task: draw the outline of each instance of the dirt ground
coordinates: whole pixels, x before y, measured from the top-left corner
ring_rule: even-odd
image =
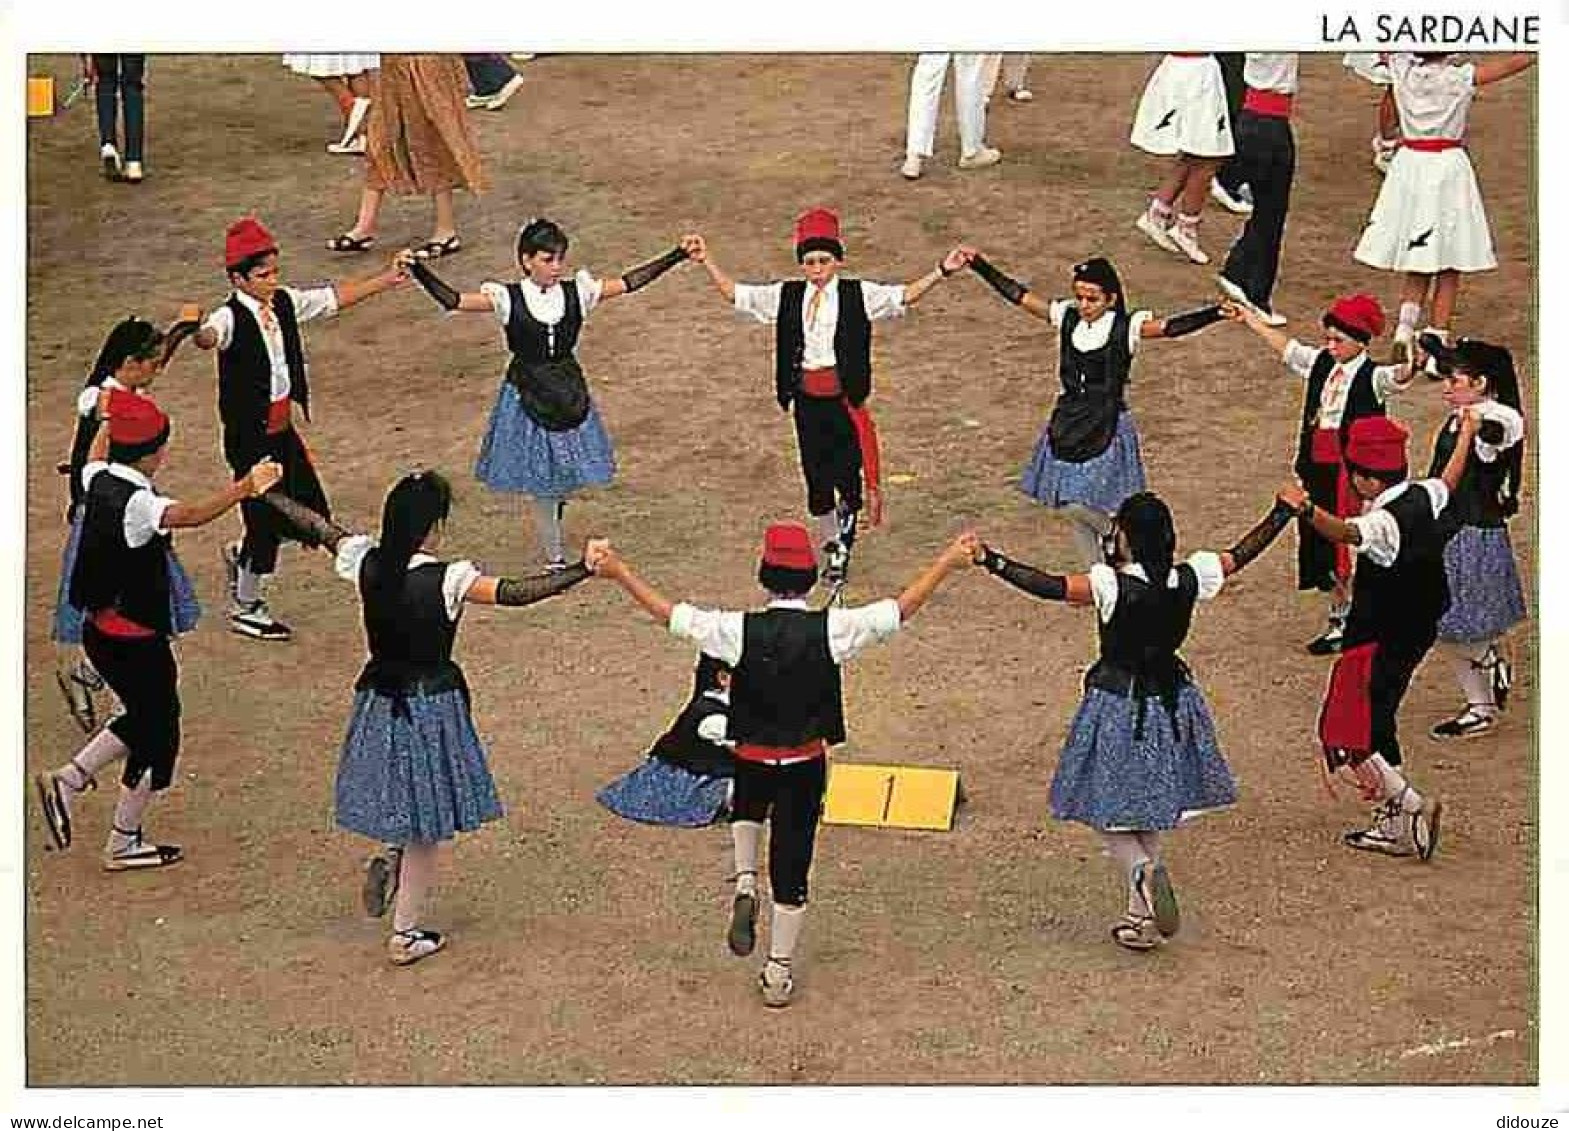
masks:
[[[433,1083],[1531,1083],[1537,1079],[1535,631],[1516,633],[1517,695],[1499,730],[1483,741],[1441,747],[1425,729],[1458,706],[1453,666],[1436,654],[1419,673],[1401,716],[1414,779],[1447,799],[1443,849],[1430,865],[1351,853],[1337,842],[1362,810],[1324,798],[1314,765],[1314,725],[1327,667],[1300,650],[1321,624],[1322,602],[1295,594],[1290,536],[1199,613],[1186,648],[1241,786],[1241,803],[1169,838],[1185,927],[1172,946],[1141,956],[1111,944],[1119,882],[1089,830],[1048,818],[1047,786],[1094,642],[1091,613],[1028,599],[978,573],[960,575],[898,639],[858,660],[846,681],[851,738],[841,758],[959,767],[969,800],[951,834],[823,828],[794,1008],[763,1011],[751,967],[726,952],[728,834],[639,827],[606,814],[592,793],[633,764],[684,698],[692,655],[602,582],[530,609],[469,611],[458,645],[508,816],[455,846],[430,920],[454,940],[444,956],[395,970],[356,903],[364,842],[333,828],[335,750],[363,649],[355,596],[321,557],[286,549],[272,601],[297,638],[269,646],[224,631],[219,550],[236,518],[179,537],[208,616],[180,648],[186,729],[176,783],[148,827],[186,846],[189,860],[162,874],[108,875],[98,865],[112,790],[85,800],[76,849],[49,855],[33,808],[26,817],[26,1078],[30,1085]],[[908,56],[546,56],[505,112],[473,116],[495,187],[458,205],[466,250],[439,270],[465,289],[508,275],[517,224],[542,213],[567,226],[576,263],[612,275],[701,229],[719,263],[741,280],[789,276],[791,218],[817,203],[842,211],[852,272],[888,282],[918,276],[961,239],[1047,293],[1067,293],[1069,264],[1096,252],[1116,260],[1135,305],[1169,314],[1212,297],[1213,274],[1155,250],[1131,225],[1162,165],[1126,143],[1133,109],[1154,56],[1036,56],[1033,105],[995,105],[989,132],[1006,157],[996,169],[957,172],[951,101],[945,100],[937,158],[917,184],[900,180]],[[59,763],[81,743],[53,687],[48,626],[58,569],[72,400],[108,325],[130,311],[168,320],[182,301],[219,302],[224,226],[253,209],[281,239],[286,281],[365,275],[429,229],[424,203],[390,202],[376,253],[334,258],[322,243],[352,220],[359,166],[322,152],[336,121],[329,100],[270,56],[154,56],[149,63],[148,181],[132,188],[97,177],[90,103],[28,125],[26,758],[29,772]],[[607,532],[666,593],[716,605],[754,602],[755,547],[765,522],[799,514],[803,498],[790,428],[772,401],[771,332],[729,314],[698,267],[594,314],[579,351],[620,458],[616,483],[568,508],[569,537]],[[852,601],[893,593],[962,526],[1046,567],[1075,564],[1070,538],[1015,486],[1056,389],[1054,336],[965,274],[877,333],[875,400],[889,485],[887,526],[862,540]],[[499,572],[531,568],[535,545],[520,501],[479,487],[471,470],[505,357],[488,319],[447,320],[413,287],[307,328],[315,419],[308,432],[340,519],[368,529],[393,478],[417,463],[450,471],[459,494],[447,546]],[[1225,547],[1263,512],[1288,473],[1301,387],[1244,327],[1225,325],[1141,352],[1130,393],[1151,480],[1176,509],[1182,548]],[[1334,293],[1370,288],[1393,312],[1397,283],[1349,258],[1378,186],[1367,159],[1375,95],[1329,56],[1304,57],[1297,178],[1277,306],[1305,338]],[[1457,326],[1510,344],[1535,401],[1535,76],[1527,74],[1477,100],[1471,136],[1501,266],[1465,284]],[[176,423],[164,491],[192,499],[222,481],[213,359],[190,350],[156,389]],[[1443,407],[1425,383],[1399,402],[1424,458]],[[1537,554],[1532,479],[1512,535],[1533,594]],[[1203,240],[1222,254],[1239,222],[1210,206]],[[69,86],[71,60],[48,56],[29,65]]]

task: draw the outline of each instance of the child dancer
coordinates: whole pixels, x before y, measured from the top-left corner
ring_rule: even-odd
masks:
[[[1447,343],[1462,272],[1484,271],[1497,266],[1489,227],[1473,168],[1464,146],[1470,106],[1478,88],[1516,74],[1533,64],[1535,56],[1528,53],[1487,58],[1481,63],[1456,63],[1449,53],[1393,54],[1388,61],[1394,102],[1399,114],[1401,143],[1392,160],[1369,219],[1353,253],[1358,262],[1403,274],[1395,343],[1409,352],[1424,305],[1430,300],[1427,332],[1435,332]]]
[[[803,279],[752,285],[733,281],[710,256],[701,235],[687,235],[682,243],[694,260],[703,264],[718,292],[739,312],[775,326],[775,392],[782,411],[793,411],[802,471],[806,483],[809,524],[823,555],[825,580],[837,585],[845,582],[863,500],[863,477],[872,526],[881,521],[877,434],[870,412],[872,322],[901,316],[938,282],[961,269],[965,262],[956,249],[929,272],[901,286],[840,277],[846,254],[837,214],[819,207],[797,217],[793,246]]]
[[[1403,773],[1396,714],[1415,670],[1436,639],[1438,622],[1450,604],[1443,554],[1445,535],[1442,516],[1459,481],[1474,440],[1479,419],[1473,407],[1463,410],[1454,450],[1440,477],[1413,482],[1407,480],[1406,429],[1388,416],[1362,417],[1349,427],[1344,456],[1351,487],[1365,509],[1345,520],[1320,507],[1297,485],[1282,490],[1281,497],[1325,539],[1352,547],[1361,559],[1355,573],[1343,650],[1331,673],[1318,729],[1326,771],[1352,777],[1366,799],[1376,802],[1371,827],[1346,832],[1342,840],[1348,847],[1396,856],[1432,857],[1437,847],[1442,803],[1415,791]]]
[[[150,398],[125,390],[113,390],[105,400],[106,425],[98,430],[81,475],[85,491],[80,548],[71,574],[70,601],[87,613],[82,632],[86,654],[125,709],[66,763],[33,779],[50,839],[59,850],[72,845],[72,798],[95,785],[95,774],[118,759],[126,759],[103,865],[111,872],[168,866],[183,857],[179,846],[145,841],[142,818],[154,795],[170,787],[179,746],[180,718],[177,668],[169,640],[175,631],[168,545],[172,530],[206,525],[245,498],[256,498],[279,481],[280,467],[265,458],[215,496],[191,505],[157,494],[151,481],[162,463],[170,431],[169,420]]]
[[[1152,154],[1174,158],[1169,171],[1153,195],[1135,225],[1162,249],[1184,256],[1198,265],[1210,262],[1199,243],[1198,230],[1202,211],[1214,173],[1235,150],[1228,122],[1228,109],[1220,65],[1211,53],[1172,53],[1166,55],[1149,79],[1137,109],[1130,139],[1135,146]]]
[[[1050,301],[997,269],[975,249],[962,248],[970,266],[1008,302],[1058,328],[1061,392],[1022,477],[1021,487],[1029,496],[1059,512],[1071,522],[1074,538],[1086,566],[1101,560],[1101,539],[1109,528],[1109,518],[1128,497],[1146,488],[1137,430],[1124,396],[1134,353],[1143,339],[1180,337],[1220,320],[1220,307],[1212,305],[1161,320],[1145,309],[1129,313],[1120,278],[1110,261],[1097,256],[1072,267],[1072,299]]]
[[[104,683],[82,651],[83,611],[70,602],[70,586],[81,538],[85,489],[80,477],[103,419],[101,409],[110,392],[135,390],[143,393],[168,362],[178,344],[196,330],[195,322],[178,322],[167,336],[150,323],[132,316],[115,325],[105,341],[76,403],[77,423],[69,459],[60,468],[69,476],[68,536],[64,551],[51,634],[57,646],[56,679],[73,720],[89,735],[96,728],[98,715],[94,693],[104,689]],[[193,630],[201,612],[191,581],[169,545],[168,561],[172,627],[175,635]]]
[[[754,950],[758,906],[757,873],[764,820],[771,821],[768,866],[773,903],[768,958],[758,978],[765,1006],[787,1007],[793,996],[792,962],[803,924],[816,829],[826,788],[826,747],[846,740],[840,667],[869,645],[888,639],[913,617],[949,574],[970,564],[970,545],[957,539],[897,597],[854,608],[808,609],[805,599],[819,577],[811,537],[804,526],[775,523],[766,531],[757,579],[770,596],[766,610],[750,612],[709,610],[667,600],[611,550],[598,568],[601,575],[618,581],[642,608],[676,635],[695,642],[704,653],[733,666],[729,734],[735,740],[736,774],[731,826],[735,854],[736,886],[727,940],[732,953],[744,957]]]
[[[1455,716],[1430,728],[1436,739],[1471,737],[1490,731],[1512,685],[1510,666],[1499,647],[1506,631],[1526,617],[1524,597],[1506,525],[1518,508],[1523,460],[1524,418],[1513,358],[1506,348],[1476,339],[1464,339],[1444,358],[1443,397],[1452,411],[1437,436],[1428,475],[1439,476],[1453,454],[1468,410],[1480,418],[1470,456],[1443,516],[1453,532],[1444,549],[1445,571],[1452,603],[1437,626],[1438,638],[1458,659],[1465,706]]]
[[[688,256],[678,247],[617,277],[600,279],[582,268],[566,280],[568,235],[549,219],[534,218],[520,227],[515,254],[523,277],[512,283],[483,282],[478,292],[461,293],[444,283],[430,268],[405,254],[400,260],[411,268],[416,279],[445,310],[489,314],[502,326],[511,356],[476,463],[475,475],[493,491],[521,493],[531,498],[535,528],[548,569],[565,567],[563,513],[567,499],[580,488],[607,483],[615,476],[615,454],[574,352],[583,323],[601,303],[642,289]]]
[[[446,936],[422,926],[427,894],[434,881],[439,844],[503,815],[483,748],[472,724],[466,680],[451,656],[464,604],[524,606],[565,591],[589,577],[603,543],[589,542],[584,559],[553,574],[516,579],[486,576],[471,561],[436,558],[452,499],[448,482],[435,471],[407,474],[392,488],[385,501],[379,542],[347,531],[286,497],[268,498],[312,544],[332,551],[338,576],[355,583],[361,599],[370,656],[355,685],[355,701],[340,754],[336,785],[336,822],[342,827],[392,847],[386,855],[374,855],[367,864],[366,909],[379,918],[391,903],[393,916],[387,956],[394,965],[410,965],[444,948]]]
[[[619,816],[655,824],[694,827],[710,825],[728,810],[735,774],[733,744],[728,738],[729,691],[732,668],[714,657],[699,654],[691,699],[647,754],[643,763],[597,792],[596,799]]]
[[[1324,346],[1316,350],[1267,325],[1260,314],[1248,305],[1226,304],[1224,315],[1245,322],[1278,355],[1289,370],[1307,381],[1294,469],[1316,506],[1343,518],[1361,512],[1361,502],[1352,491],[1342,457],[1348,431],[1358,418],[1384,415],[1386,398],[1409,387],[1414,372],[1409,366],[1377,366],[1366,353],[1367,344],[1384,330],[1384,315],[1376,299],[1363,293],[1337,298],[1322,317]],[[1316,590],[1332,593],[1326,630],[1306,646],[1311,655],[1331,655],[1341,650],[1350,602],[1351,552],[1331,546],[1309,523],[1299,524],[1298,591]]]
[[[1116,550],[1111,564],[1097,563],[1086,574],[1054,575],[1009,558],[972,536],[971,553],[989,572],[1034,596],[1096,607],[1101,653],[1085,677],[1085,695],[1073,719],[1051,786],[1051,815],[1095,827],[1126,876],[1127,910],[1111,929],[1113,940],[1130,950],[1150,950],[1178,931],[1178,905],[1160,850],[1160,834],[1193,815],[1233,803],[1236,786],[1219,748],[1207,704],[1177,651],[1187,634],[1196,601],[1214,598],[1226,577],[1256,558],[1291,520],[1292,512],[1282,501],[1228,552],[1195,551],[1184,563],[1174,564],[1176,536],[1170,509],[1155,494],[1143,492],[1128,498],[1119,509],[1112,529]]]
[[[370,297],[403,285],[407,277],[395,264],[368,278],[303,289],[281,285],[277,242],[259,221],[247,216],[230,225],[225,238],[225,267],[234,293],[208,315],[193,340],[199,348],[218,351],[219,403],[225,457],[236,474],[264,455],[277,461],[284,471],[283,492],[320,513],[328,513],[328,502],[311,458],[294,421],[293,404],[310,420],[308,374],[300,326],[316,318],[331,316]],[[293,630],[273,617],[263,594],[264,582],[275,572],[280,542],[297,536],[274,511],[253,499],[241,505],[245,531],[242,543],[224,547],[224,562],[230,591],[230,631],[255,639],[279,641],[290,640]]]

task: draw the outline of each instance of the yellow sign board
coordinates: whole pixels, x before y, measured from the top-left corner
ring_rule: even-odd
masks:
[[[952,827],[954,808],[963,797],[958,771],[923,767],[835,762],[830,767],[823,817],[825,824],[948,831]]]
[[[27,116],[32,117],[52,116],[54,110],[54,82],[52,77],[28,77],[27,82]]]

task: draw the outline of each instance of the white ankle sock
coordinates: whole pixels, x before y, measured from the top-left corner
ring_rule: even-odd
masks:
[[[1401,302],[1397,318],[1397,324],[1409,331],[1414,332],[1421,317],[1421,304],[1414,302]]]
[[[1397,798],[1401,812],[1414,813],[1421,809],[1422,797],[1410,784],[1402,772],[1398,769],[1389,765],[1381,754],[1374,754],[1368,761],[1367,765],[1373,768],[1378,775],[1381,783],[1381,800],[1388,801]]]
[[[819,548],[826,543],[839,541],[839,528],[837,512],[831,509],[827,514],[810,516],[816,532],[816,543]]]
[[[246,566],[242,565],[237,568],[237,578],[235,596],[237,603],[248,605],[261,599],[262,581],[262,575],[254,572]]]
[[[114,812],[113,825],[108,837],[108,851],[112,853],[124,850],[134,843],[140,832],[143,817],[152,797],[150,782],[150,773],[144,773],[135,789],[122,785],[119,798]]]

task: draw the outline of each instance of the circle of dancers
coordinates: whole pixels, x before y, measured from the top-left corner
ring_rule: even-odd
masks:
[[[1495,266],[1490,234],[1463,137],[1475,90],[1525,68],[1529,55],[1472,63],[1436,53],[1351,61],[1386,92],[1378,164],[1388,170],[1354,258],[1401,276],[1391,362],[1370,354],[1387,327],[1383,304],[1366,292],[1336,297],[1302,338],[1287,336],[1273,298],[1294,168],[1295,55],[1252,53],[1228,71],[1214,55],[1170,54],[1157,66],[1135,116],[1132,143],[1171,162],[1135,225],[1162,249],[1203,265],[1199,215],[1209,197],[1249,217],[1216,280],[1221,300],[1168,316],[1132,307],[1119,269],[1099,255],[1062,270],[1058,296],[1024,285],[970,243],[951,248],[902,284],[852,277],[838,215],[820,206],[801,212],[790,235],[797,270],[782,281],[737,283],[697,232],[617,276],[569,267],[569,234],[551,219],[528,218],[515,236],[516,278],[463,288],[442,279],[425,256],[400,251],[376,274],[309,288],[284,284],[280,243],[257,217],[237,219],[222,241],[229,295],[205,313],[189,307],[166,330],[134,316],[112,327],[74,404],[66,541],[53,627],[59,687],[88,740],[70,759],[35,775],[36,802],[53,849],[72,847],[100,777],[119,768],[102,860],[110,873],[166,868],[185,858],[180,847],[147,832],[147,814],[173,781],[182,717],[172,639],[195,628],[202,611],[172,536],[240,507],[245,536],[223,550],[230,631],[261,642],[290,641],[267,596],[284,542],[324,552],[361,601],[367,660],[355,680],[334,788],[337,825],[374,842],[360,891],[368,915],[389,917],[388,960],[408,966],[446,947],[428,912],[442,844],[504,816],[454,648],[466,605],[529,606],[599,578],[698,654],[691,697],[639,766],[599,791],[599,802],[629,819],[685,827],[727,822],[735,861],[724,943],[737,956],[753,955],[767,929],[757,989],[765,1006],[790,1005],[832,749],[850,732],[842,689],[850,660],[901,633],[953,575],[977,568],[1031,598],[1093,610],[1099,640],[1050,785],[1051,815],[1095,830],[1121,879],[1111,941],[1144,953],[1168,945],[1182,923],[1164,834],[1239,799],[1204,693],[1180,652],[1195,613],[1291,526],[1297,534],[1297,589],[1329,594],[1328,625],[1306,650],[1333,658],[1316,737],[1326,783],[1345,782],[1372,806],[1371,821],[1342,835],[1347,848],[1428,861],[1439,848],[1444,802],[1413,782],[1399,735],[1400,704],[1423,658],[1441,641],[1456,663],[1463,706],[1429,733],[1440,741],[1483,736],[1496,726],[1513,682],[1504,637],[1527,613],[1507,527],[1521,500],[1525,424],[1519,375],[1506,345],[1451,335],[1459,275]],[[603,537],[570,552],[562,522],[571,496],[615,477],[616,454],[575,347],[601,305],[639,291],[690,261],[738,317],[774,327],[773,398],[790,421],[805,489],[805,521],[769,524],[757,555],[758,607],[726,610],[668,597]],[[1079,560],[1070,567],[1026,563],[972,529],[949,542],[898,592],[854,606],[844,600],[856,538],[883,520],[878,433],[871,412],[874,330],[968,272],[1011,306],[1051,325],[1060,389],[1018,485],[1070,529]],[[303,432],[311,414],[304,327],[414,281],[443,311],[494,318],[506,360],[474,473],[489,490],[525,497],[541,568],[522,577],[490,576],[443,540],[453,492],[439,471],[412,472],[389,487],[378,530],[354,529],[334,513]],[[1225,550],[1183,547],[1176,514],[1148,484],[1130,397],[1136,355],[1227,322],[1241,323],[1304,385],[1293,475]],[[166,497],[155,482],[173,432],[151,389],[184,341],[216,355],[220,436],[233,479],[197,502]],[[1447,412],[1425,464],[1389,408],[1423,379],[1438,383]],[[106,722],[98,700],[106,686],[119,702]]]

